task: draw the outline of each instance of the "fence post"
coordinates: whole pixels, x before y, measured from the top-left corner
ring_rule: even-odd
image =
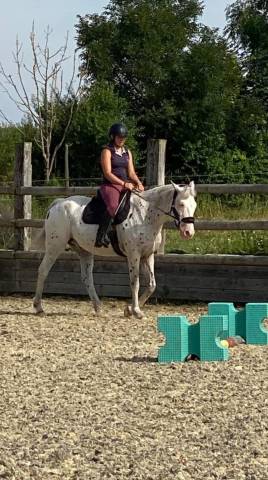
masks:
[[[32,186],[32,143],[25,143],[16,145],[16,152],[14,174],[15,200],[14,198],[14,219],[31,219],[32,207],[32,199],[31,195],[20,195],[18,191],[19,188],[25,186]],[[29,227],[19,228],[15,227],[15,237],[14,250],[30,250],[31,240],[31,230]]]
[[[163,139],[148,139],[147,144],[147,153],[146,176],[146,186],[159,186],[165,184],[165,172],[166,150],[166,146],[167,140]],[[163,229],[162,234],[162,241],[157,254],[164,254],[165,246],[165,232]]]
[[[163,139],[149,139],[147,142],[147,154],[146,177],[146,182],[147,186],[151,186],[164,185],[165,183],[165,166],[166,150],[166,146],[167,140]]]

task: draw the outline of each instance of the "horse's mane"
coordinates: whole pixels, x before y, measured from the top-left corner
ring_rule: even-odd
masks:
[[[162,197],[164,193],[165,194],[169,192],[174,192],[174,187],[171,183],[167,185],[157,186],[140,193],[140,194],[144,199],[153,201],[158,199]],[[179,193],[181,196],[181,198],[188,198],[191,193],[191,189],[190,186],[186,185],[184,187]]]

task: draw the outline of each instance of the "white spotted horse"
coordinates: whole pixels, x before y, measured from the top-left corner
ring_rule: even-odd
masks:
[[[177,185],[172,182],[172,184],[157,187],[141,192],[132,192],[129,204],[129,210],[125,220],[113,227],[116,233],[120,250],[127,258],[132,298],[132,305],[125,308],[125,315],[134,315],[140,319],[143,315],[141,309],[154,291],[156,287],[154,271],[154,255],[161,243],[163,224],[172,217],[182,238],[189,239],[194,236],[194,214],[196,207],[194,181],[187,185]],[[95,241],[98,228],[98,223],[88,224],[83,222],[82,218],[84,209],[91,199],[83,196],[72,196],[67,198],[55,200],[49,208],[44,228],[45,238],[45,254],[38,270],[37,286],[34,301],[34,307],[37,313],[43,312],[41,301],[45,279],[57,258],[69,247],[79,254],[81,269],[81,276],[94,306],[95,312],[99,312],[101,303],[94,286],[93,275],[93,269],[94,255],[107,256],[116,254],[112,246],[96,248]],[[148,286],[139,298],[139,275],[141,262],[144,266],[148,277]]]

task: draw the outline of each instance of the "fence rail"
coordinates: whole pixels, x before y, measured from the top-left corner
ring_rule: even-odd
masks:
[[[257,230],[264,231],[268,230],[268,220],[261,220],[257,221],[247,220],[204,220],[196,220],[195,225],[196,230],[203,231],[211,230],[212,231],[220,231],[249,230]],[[0,218],[0,227],[6,227],[25,228],[29,227],[34,228],[42,228],[45,221],[41,219],[22,219],[6,220]],[[165,226],[166,229],[176,229],[174,223],[168,222]]]
[[[65,187],[43,186],[20,187],[8,186],[0,186],[0,194],[16,195],[25,196],[23,195],[42,196],[59,196],[84,195],[88,196],[95,195],[98,187]],[[230,194],[234,195],[247,194],[261,194],[265,195],[268,194],[268,184],[196,184],[197,193],[222,194]]]

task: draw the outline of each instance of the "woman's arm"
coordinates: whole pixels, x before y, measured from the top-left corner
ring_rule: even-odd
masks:
[[[138,189],[142,191],[144,190],[144,188],[135,171],[135,169],[133,163],[133,159],[132,154],[130,150],[128,150],[129,157],[128,170],[128,175],[130,179],[131,180],[135,183]]]
[[[101,161],[100,161],[103,174],[106,179],[112,183],[122,185],[120,186],[125,186],[125,182],[112,173],[111,160],[111,153],[109,149],[106,148],[102,150],[101,157]]]

